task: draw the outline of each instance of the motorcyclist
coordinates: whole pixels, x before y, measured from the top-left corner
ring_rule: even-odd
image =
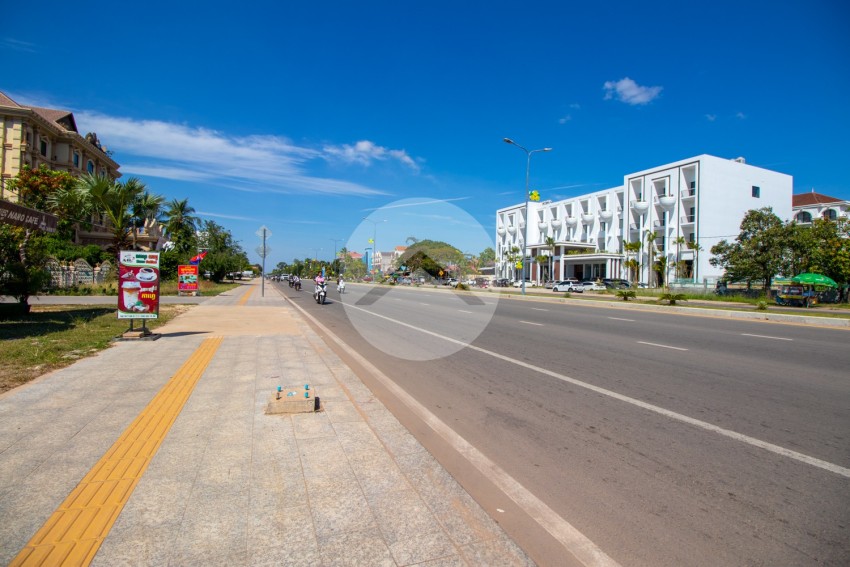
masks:
[[[318,293],[320,289],[325,283],[325,279],[321,272],[319,273],[318,273],[314,280],[316,285],[315,291],[314,292],[314,296],[318,296]]]
[[[292,284],[294,288],[298,291],[300,291],[301,284],[300,277],[296,275],[294,275],[292,280]]]
[[[340,293],[344,293],[345,287],[345,282],[342,276],[341,275],[338,279],[337,285],[338,287],[337,288]]]

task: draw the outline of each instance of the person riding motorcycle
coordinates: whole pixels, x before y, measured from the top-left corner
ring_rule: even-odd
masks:
[[[292,280],[292,284],[296,291],[300,291],[301,285],[300,277],[296,275],[294,275]]]
[[[344,293],[345,289],[345,283],[344,278],[340,276],[338,279],[337,284],[337,288],[339,293]]]
[[[314,293],[314,296],[318,296],[319,291],[321,287],[325,286],[325,280],[324,276],[320,273],[314,279],[316,286]]]

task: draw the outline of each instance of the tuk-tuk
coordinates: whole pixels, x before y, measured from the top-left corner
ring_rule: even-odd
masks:
[[[813,286],[809,285],[793,283],[789,285],[782,285],[776,296],[776,303],[783,306],[810,307],[817,303],[817,295]]]

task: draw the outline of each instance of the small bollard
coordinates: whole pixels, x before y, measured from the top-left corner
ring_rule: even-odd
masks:
[[[309,391],[305,391],[304,396],[305,398],[309,398],[310,396],[310,395]]]
[[[309,390],[310,389],[309,384],[305,384],[305,387],[304,385],[305,390]]]

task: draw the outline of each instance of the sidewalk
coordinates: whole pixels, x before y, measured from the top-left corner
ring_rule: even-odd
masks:
[[[85,563],[94,552],[92,565],[388,565],[531,565],[531,561],[426,451],[268,284],[261,298],[259,280],[200,304],[161,328],[158,341],[121,342],[103,352],[0,396],[0,563],[6,564],[29,553],[29,565],[43,552],[55,554],[43,563],[54,564],[60,555],[68,563]],[[321,398],[322,412],[290,415],[265,415],[266,404],[276,388],[307,384]],[[39,546],[23,551],[38,531]]]

